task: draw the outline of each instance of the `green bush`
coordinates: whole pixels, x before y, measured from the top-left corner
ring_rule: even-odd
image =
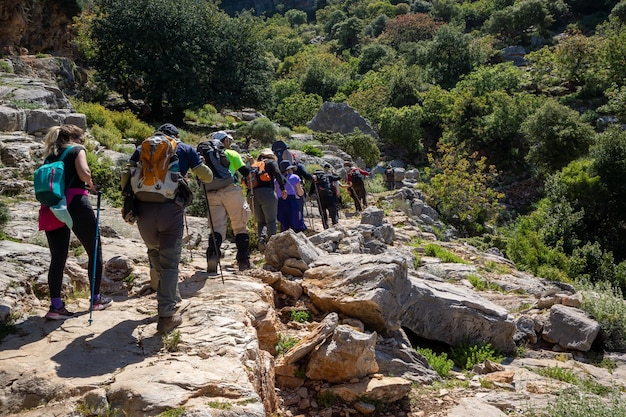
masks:
[[[9,206],[4,202],[6,201],[0,201],[0,237],[4,237],[5,236],[4,229],[6,225],[9,221],[11,218],[11,214],[9,208]]]
[[[100,143],[107,148],[113,150],[118,150],[120,145],[122,144],[122,133],[116,128],[112,122],[108,121],[106,125],[102,126],[98,124],[92,125],[90,129],[91,136]]]
[[[487,360],[499,363],[504,359],[489,343],[480,346],[467,343],[464,343],[451,349],[450,356],[456,366],[466,370],[471,370],[475,365],[480,364]]]
[[[477,154],[467,155],[463,153],[456,153],[454,147],[442,144],[439,148],[440,152],[436,158],[432,155],[428,155],[434,169],[426,171],[430,175],[429,182],[425,183],[422,188],[424,192],[428,197],[427,203],[437,210],[442,219],[456,227],[464,236],[472,236],[484,234],[486,224],[496,222],[502,208],[499,201],[504,195],[489,186],[497,175],[494,167],[487,165],[486,158],[479,158]]]
[[[380,174],[376,174],[376,175],[368,177],[368,178],[365,182],[365,188],[368,193],[377,194],[382,193],[388,191],[385,180],[384,176]]]
[[[626,319],[626,307],[621,290],[607,282],[599,282],[594,284],[587,282],[580,282],[578,284],[582,298],[582,309],[585,311],[599,323],[601,327],[601,340],[605,348],[612,351],[626,349]]]
[[[437,372],[437,374],[443,378],[447,378],[451,369],[453,368],[454,362],[448,358],[447,354],[443,351],[441,354],[437,354],[430,349],[418,347],[416,351],[426,358],[430,367]]]
[[[555,401],[549,403],[544,410],[530,410],[529,417],[542,417],[546,416],[555,417],[620,417],[626,415],[626,403],[622,397],[618,394],[613,394],[608,402],[602,398],[588,394],[582,394],[576,389],[574,390],[567,390],[557,397]]]
[[[317,146],[307,144],[303,146],[302,151],[308,155],[316,156],[317,157],[323,157],[323,153]]]
[[[116,167],[111,159],[107,157],[99,157],[91,152],[87,152],[87,161],[91,171],[93,181],[101,192],[103,196],[110,201],[117,207],[120,207],[122,203],[122,199],[120,187],[120,180],[122,167]]]
[[[258,118],[246,125],[242,126],[236,131],[243,136],[246,137],[246,144],[248,144],[251,139],[257,139],[260,143],[269,145],[275,141],[278,133],[278,128],[272,121],[267,118]]]
[[[435,244],[427,244],[423,251],[426,256],[436,257],[447,263],[467,263],[463,259],[442,247]]]

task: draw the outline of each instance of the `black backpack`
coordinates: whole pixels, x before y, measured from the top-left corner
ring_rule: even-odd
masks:
[[[351,182],[354,184],[359,185],[364,183],[364,177],[358,169],[353,169],[350,173]]]
[[[206,190],[215,190],[220,189],[234,182],[234,177],[228,168],[231,163],[225,153],[225,145],[219,140],[215,139],[211,139],[206,141],[200,142],[197,146],[197,151],[199,155],[203,157],[206,164],[211,170],[214,178],[212,182],[204,185]]]
[[[313,174],[316,176],[315,185],[319,197],[331,197],[335,195],[335,189],[332,184],[328,175],[324,173],[316,172]]]

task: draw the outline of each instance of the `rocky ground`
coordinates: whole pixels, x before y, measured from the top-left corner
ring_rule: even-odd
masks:
[[[144,248],[135,228],[122,222],[117,209],[106,207],[101,210],[104,260],[122,255],[134,261],[132,285],[128,283],[127,292],[114,294],[115,303],[110,309],[88,314],[88,298],[80,291],[68,302],[69,307],[81,313],[79,317],[63,322],[48,322],[43,319],[47,306],[46,300],[30,305],[26,316],[20,317],[14,331],[0,342],[0,378],[4,387],[0,399],[4,415],[26,416],[73,415],[113,415],[84,412],[86,405],[93,412],[100,404],[123,403],[126,415],[159,415],[166,409],[195,408],[201,402],[212,406],[187,415],[226,416],[357,416],[361,415],[407,417],[430,416],[450,417],[519,415],[528,416],[531,409],[542,409],[570,384],[540,375],[532,370],[559,367],[570,370],[581,378],[606,387],[623,386],[626,379],[626,356],[618,354],[605,355],[613,369],[598,366],[598,359],[581,353],[564,351],[545,344],[527,345],[516,358],[505,358],[502,370],[480,377],[454,371],[450,379],[430,385],[414,384],[409,395],[395,403],[347,403],[323,396],[328,383],[309,381],[297,389],[275,387],[276,397],[266,396],[264,405],[258,393],[274,388],[271,372],[250,378],[248,372],[266,373],[268,357],[258,353],[257,330],[260,322],[275,314],[282,334],[303,337],[311,326],[289,321],[280,311],[281,306],[307,306],[306,295],[297,301],[271,290],[251,273],[239,274],[233,260],[233,247],[228,247],[223,263],[223,277],[206,275],[202,244],[186,249],[181,270],[181,311],[185,319],[175,351],[167,351],[169,342],[156,334],[156,302],[154,294],[147,291],[148,273]],[[34,203],[20,202],[13,206],[13,218],[7,229],[10,234],[26,241],[42,244],[42,235],[33,228],[36,210]],[[483,291],[482,296],[514,312],[534,301],[532,296]],[[23,270],[37,269],[42,275],[47,264],[46,249],[22,245],[19,250],[34,261],[21,263]],[[396,212],[387,218],[397,226],[397,249],[416,235],[403,213]],[[202,241],[206,219],[188,217],[192,242]],[[4,240],[0,252],[3,262],[14,262],[16,249]],[[70,269],[84,266],[84,256],[78,248],[71,257]],[[341,224],[358,225],[359,217],[348,211],[342,214]],[[473,255],[460,243],[455,252],[470,259]],[[267,415],[264,410],[273,402],[277,413]],[[221,401],[233,404],[230,409],[219,411]],[[254,259],[259,268],[263,263],[261,255],[255,252]],[[308,223],[320,232],[319,218]],[[266,309],[272,302],[277,307],[275,312]]]

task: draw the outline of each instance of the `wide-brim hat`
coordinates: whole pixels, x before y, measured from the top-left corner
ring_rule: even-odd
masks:
[[[259,156],[265,157],[267,158],[271,158],[276,160],[277,158],[273,151],[269,148],[265,148],[260,151]]]

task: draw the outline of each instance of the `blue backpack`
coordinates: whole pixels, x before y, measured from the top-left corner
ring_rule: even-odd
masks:
[[[63,152],[57,161],[49,162],[47,158],[43,163],[34,173],[34,190],[36,198],[42,205],[52,207],[58,204],[65,194],[66,183],[65,178],[65,168],[64,159],[73,147],[69,145]]]

